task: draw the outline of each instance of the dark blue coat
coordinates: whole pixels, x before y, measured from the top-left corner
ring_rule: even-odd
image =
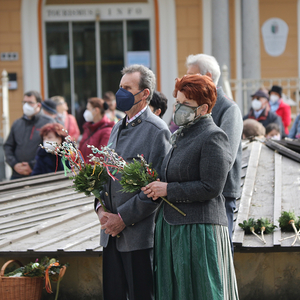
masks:
[[[38,150],[35,158],[36,162],[32,172],[31,175],[36,175],[50,173],[57,171],[59,171],[64,170],[63,165],[61,161],[61,157],[47,152],[42,148],[39,148]]]

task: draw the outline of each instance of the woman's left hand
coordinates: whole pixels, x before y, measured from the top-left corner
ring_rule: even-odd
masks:
[[[160,197],[164,197],[167,196],[167,184],[169,183],[164,182],[160,182],[159,178],[158,180],[150,183],[145,187],[144,186],[141,190],[146,194],[148,198],[153,198],[151,199],[156,200]]]

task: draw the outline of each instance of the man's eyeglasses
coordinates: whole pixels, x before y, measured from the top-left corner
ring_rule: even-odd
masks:
[[[22,105],[25,105],[23,104],[27,103],[31,106],[35,105],[36,103],[37,105],[37,102],[27,101],[22,101]]]

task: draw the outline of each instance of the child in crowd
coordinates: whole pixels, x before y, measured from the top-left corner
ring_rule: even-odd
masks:
[[[64,141],[67,134],[64,130],[63,132],[64,127],[58,123],[50,123],[52,124],[47,124],[42,127],[40,131],[40,135],[42,136],[43,140],[43,146],[48,149],[39,148],[35,158],[36,162],[31,175],[36,175],[49,173],[63,170],[64,169],[63,165],[61,161],[61,157],[52,153],[55,148],[57,142],[58,145]]]
[[[266,126],[266,132],[265,137],[268,139],[280,140],[281,138],[280,129],[277,123],[271,123]]]

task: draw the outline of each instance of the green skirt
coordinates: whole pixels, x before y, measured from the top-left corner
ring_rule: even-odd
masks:
[[[219,225],[207,224],[177,225],[170,225],[163,219],[163,209],[161,209],[156,223],[155,236],[154,267],[154,278],[155,300],[205,300],[234,300],[238,299],[238,292],[227,227]]]

